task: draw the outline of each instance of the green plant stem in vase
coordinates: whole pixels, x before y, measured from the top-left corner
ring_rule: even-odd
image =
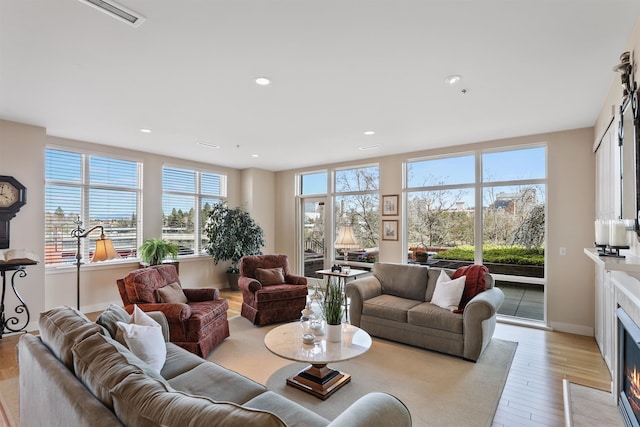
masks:
[[[328,325],[339,325],[342,323],[343,311],[343,301],[344,297],[342,289],[338,281],[330,277],[327,277],[326,289],[322,305],[323,314]]]

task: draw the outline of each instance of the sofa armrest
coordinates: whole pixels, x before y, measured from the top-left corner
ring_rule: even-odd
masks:
[[[350,323],[355,326],[360,326],[360,321],[363,308],[363,302],[374,297],[381,295],[382,291],[382,286],[378,279],[374,276],[367,276],[347,283],[345,291],[348,298],[350,298],[349,315]]]
[[[253,278],[242,276],[240,276],[238,280],[238,287],[243,291],[252,294],[261,289],[262,289],[262,284],[257,280]]]
[[[165,315],[169,323],[173,321],[185,321],[191,317],[191,308],[187,304],[175,303],[146,303],[137,305],[143,312],[160,311]],[[127,306],[125,308],[130,314],[133,310],[133,305]]]
[[[464,352],[463,357],[470,360],[476,361],[479,356],[492,338],[496,322],[496,314],[504,300],[504,295],[501,289],[497,288],[491,288],[475,296],[466,306],[463,313],[464,347]]]
[[[285,282],[289,284],[302,285],[307,285],[307,278],[305,277],[289,273],[285,277]]]
[[[412,423],[410,412],[404,404],[398,399],[390,394],[378,392],[372,392],[360,398],[350,406],[329,424],[328,427],[357,427],[361,426],[372,427],[385,427],[389,426],[400,427],[410,427]]]
[[[219,299],[219,290],[215,288],[183,288],[183,291],[188,300],[194,302],[210,301]]]

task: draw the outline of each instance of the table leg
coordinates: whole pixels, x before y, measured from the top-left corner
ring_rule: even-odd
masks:
[[[325,400],[339,389],[350,381],[351,375],[328,368],[326,364],[313,364],[299,372],[294,376],[287,379],[287,384],[302,390],[319,398]]]

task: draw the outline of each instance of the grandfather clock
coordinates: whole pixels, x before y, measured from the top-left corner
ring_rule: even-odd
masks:
[[[0,249],[4,249],[9,248],[10,240],[10,222],[22,206],[26,204],[26,188],[12,176],[0,176]]]

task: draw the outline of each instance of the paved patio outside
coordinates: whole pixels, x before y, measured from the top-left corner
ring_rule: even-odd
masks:
[[[511,282],[497,281],[496,286],[504,292],[505,298],[504,303],[498,311],[498,314],[540,321],[544,321],[544,286],[542,285],[516,283]]]

